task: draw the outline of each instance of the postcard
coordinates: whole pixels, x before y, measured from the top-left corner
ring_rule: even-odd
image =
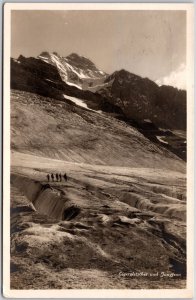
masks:
[[[3,79],[4,84],[3,103],[4,107],[3,174],[4,193],[3,198],[3,296],[11,298],[191,298],[193,294],[193,159],[194,140],[193,129],[194,120],[193,99],[194,89],[193,70],[194,66],[193,51],[193,4],[92,3],[6,3],[4,7],[4,36]]]

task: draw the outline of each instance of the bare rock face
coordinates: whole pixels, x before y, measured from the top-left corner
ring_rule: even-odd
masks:
[[[63,99],[62,91],[65,89],[65,85],[60,76],[56,68],[55,67],[35,58],[27,58],[20,56],[17,60],[11,59],[11,88],[21,90],[32,92],[48,97],[53,97],[57,99]]]

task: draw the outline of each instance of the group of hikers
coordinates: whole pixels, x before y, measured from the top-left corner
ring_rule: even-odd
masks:
[[[55,182],[53,181],[55,181],[55,177],[56,177],[56,181],[60,181],[61,183],[63,177],[66,182],[68,178],[67,177],[66,173],[63,175],[61,175],[61,173],[52,174],[54,173],[50,174],[52,175],[48,174],[47,175],[48,182],[49,182],[51,177],[51,181]]]

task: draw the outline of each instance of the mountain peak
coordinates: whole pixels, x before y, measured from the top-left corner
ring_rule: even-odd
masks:
[[[89,59],[83,56],[81,56],[75,53],[73,53],[69,55],[66,58],[67,60],[72,62],[80,66],[82,65],[86,65],[87,66],[96,68],[93,62]]]
[[[19,55],[18,59],[16,60],[20,61],[25,59],[26,58],[22,55]]]
[[[72,53],[70,54],[65,58],[75,59],[80,58],[84,58],[76,53]]]
[[[121,74],[130,74],[130,72],[128,72],[128,71],[124,69],[119,69],[121,70],[116,71],[116,73]]]
[[[116,77],[127,78],[131,79],[132,77],[136,77],[134,78],[139,77],[137,78],[141,77],[135,74],[131,73],[128,71],[124,69],[122,69],[113,73],[115,76]]]
[[[60,56],[55,50],[52,54],[56,56],[60,57]]]
[[[130,71],[124,70],[126,69],[123,69],[116,71],[106,78],[105,83],[106,81],[106,83],[111,81],[112,80],[123,81],[121,80],[125,81],[129,81],[128,82],[132,80],[137,80],[135,79],[141,78],[139,76],[129,72]]]
[[[37,57],[46,57],[46,58],[50,57],[50,53],[46,51],[45,51],[41,52],[41,54]]]
[[[80,89],[82,88],[85,89],[91,88],[95,85],[96,86],[101,83],[102,83],[107,74],[98,69],[92,61],[84,57],[79,55],[76,53],[72,53],[66,57],[61,56],[56,52],[51,52],[43,51],[37,58],[45,62],[45,63],[50,64],[56,67],[63,81],[70,85],[74,86]]]

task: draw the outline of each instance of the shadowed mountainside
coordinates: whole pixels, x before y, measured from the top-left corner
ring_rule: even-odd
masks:
[[[155,83],[147,78],[141,78],[141,77],[123,70],[119,71],[116,71],[105,80],[106,87],[103,87],[97,91],[112,103],[120,107],[126,116],[126,117],[137,121],[141,121],[145,119],[150,119],[156,126],[164,128],[182,129],[186,130],[186,92],[170,86],[162,86],[160,87]]]

